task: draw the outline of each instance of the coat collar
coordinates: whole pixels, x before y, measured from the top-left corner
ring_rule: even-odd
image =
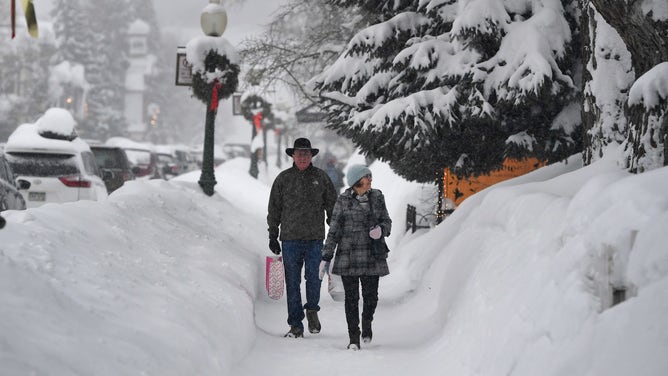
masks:
[[[314,169],[312,162],[311,162],[305,170],[301,171],[297,168],[296,164],[293,161],[292,168],[295,172],[302,173],[304,173],[308,171],[310,171]]]

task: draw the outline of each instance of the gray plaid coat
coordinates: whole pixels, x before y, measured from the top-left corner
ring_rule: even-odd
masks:
[[[389,274],[388,264],[385,258],[376,258],[372,253],[372,240],[369,236],[369,230],[375,224],[381,225],[383,238],[390,235],[392,221],[389,216],[385,203],[384,196],[380,190],[372,189],[368,192],[369,201],[375,217],[370,219],[368,212],[358,201],[352,188],[348,189],[339,195],[333,210],[329,231],[322,252],[324,261],[329,261],[335,256],[332,268],[332,274],[348,276],[365,276],[374,275],[383,276]]]

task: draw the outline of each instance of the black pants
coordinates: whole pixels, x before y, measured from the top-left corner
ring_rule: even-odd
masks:
[[[360,321],[359,316],[359,289],[361,281],[363,303],[362,320],[368,321],[372,321],[378,302],[378,294],[379,276],[341,276],[345,293],[345,302],[344,304],[349,334],[359,336],[360,331],[359,326]]]

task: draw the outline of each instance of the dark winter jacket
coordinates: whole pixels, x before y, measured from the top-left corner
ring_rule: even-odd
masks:
[[[302,172],[294,165],[290,168],[283,171],[275,178],[272,186],[269,200],[267,220],[270,239],[278,237],[280,228],[280,240],[316,240],[325,238],[325,214],[329,223],[337,193],[328,175],[322,170],[311,165]]]
[[[369,235],[370,228],[376,224],[381,226],[383,236],[380,241],[384,242],[384,237],[390,235],[392,222],[388,213],[382,191],[373,188],[367,193],[374,217],[370,220],[376,223],[370,223],[369,211],[363,207],[357,199],[353,188],[348,188],[338,198],[335,205],[328,234],[322,252],[324,261],[329,261],[335,256],[332,268],[332,274],[348,276],[363,276],[374,275],[383,276],[389,274],[389,269],[385,258],[378,258],[372,254],[372,240]]]

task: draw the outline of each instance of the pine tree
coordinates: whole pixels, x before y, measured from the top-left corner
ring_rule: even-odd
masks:
[[[0,41],[0,48],[3,52],[0,56],[0,140],[5,140],[21,123],[33,122],[47,110],[52,103],[48,90],[50,61],[55,51],[55,47],[48,38],[33,39],[25,34],[20,34],[12,41]]]
[[[91,24],[89,16],[84,6],[85,2],[78,0],[56,0],[51,12],[53,27],[56,39],[57,49],[52,61],[52,69],[61,64],[71,67],[82,67],[86,77],[88,68],[91,64],[94,57],[95,38],[93,33],[88,32]],[[52,105],[70,109],[75,119],[79,124],[78,131],[87,136],[85,117],[86,99],[89,88],[86,83],[78,82],[57,82],[58,87],[50,88],[60,96],[51,100]]]
[[[506,9],[502,0],[473,0],[460,4],[453,0],[414,1],[406,0],[331,0],[333,4],[345,7],[357,6],[377,15],[372,24],[355,35],[337,61],[313,81],[329,111],[328,126],[348,137],[367,154],[388,162],[396,172],[408,179],[423,182],[433,182],[447,168],[461,176],[473,176],[486,173],[500,167],[504,159],[534,157],[547,161],[560,160],[580,148],[579,124],[563,124],[554,121],[577,101],[574,77],[576,60],[568,57],[578,47],[572,7],[565,9],[559,1],[546,2],[541,6],[529,1],[518,2],[513,9]]]
[[[640,172],[668,165],[668,98],[664,97],[657,103],[630,103],[634,82],[645,80],[642,75],[653,69],[661,69],[665,72],[668,61],[668,21],[664,12],[656,11],[661,9],[659,3],[645,3],[614,0],[604,2],[599,0],[582,0],[581,4],[582,22],[588,32],[584,34],[584,92],[583,121],[587,133],[584,157],[586,163],[590,163],[602,157],[606,146],[610,144],[624,144],[623,163],[631,172]],[[615,78],[604,90],[600,89],[602,81],[609,82],[612,74]],[[625,46],[625,50],[618,47]]]
[[[88,112],[84,124],[87,137],[103,140],[109,137],[122,135],[126,127],[124,116],[125,75],[128,64],[127,59],[127,31],[129,24],[129,19],[127,11],[127,3],[123,1],[110,2],[102,0],[93,0],[88,5],[86,9],[90,22],[95,25],[98,32],[94,34],[95,42],[92,47],[92,57],[86,66],[86,78],[91,86],[88,95]]]
[[[68,61],[73,64],[81,64],[85,66],[90,59],[90,49],[92,45],[92,33],[88,32],[90,28],[87,15],[82,7],[82,1],[78,0],[55,0],[51,13],[54,31],[57,39],[58,49],[54,61],[56,64],[64,61]]]

